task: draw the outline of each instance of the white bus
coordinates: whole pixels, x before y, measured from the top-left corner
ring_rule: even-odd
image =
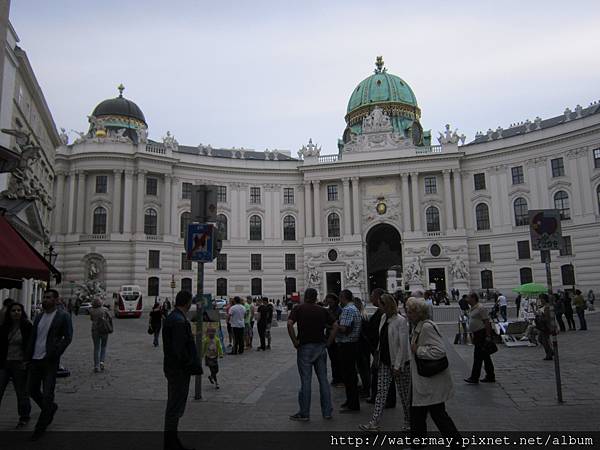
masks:
[[[125,285],[120,288],[119,292],[113,295],[114,299],[114,316],[118,318],[125,317],[134,317],[138,318],[141,317],[143,309],[143,301],[140,287],[136,285]]]

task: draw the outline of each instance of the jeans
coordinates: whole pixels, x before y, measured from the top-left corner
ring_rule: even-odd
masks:
[[[54,398],[56,382],[56,375],[59,364],[59,359],[53,360],[41,359],[43,360],[32,360],[30,364],[28,379],[28,388],[30,396],[40,408],[41,412],[35,427],[38,430],[44,431],[51,422],[57,406],[54,402]]]
[[[278,310],[276,311],[277,321],[281,321],[282,313],[282,311],[280,310]]]
[[[503,306],[505,305],[501,306],[500,307],[500,313],[502,317],[504,322],[508,321],[507,320],[507,306]]]
[[[342,372],[346,393],[346,401],[344,406],[352,410],[359,410],[360,408],[358,385],[358,380],[356,366],[358,351],[358,342],[352,342],[350,343],[340,343],[339,346]]]
[[[430,414],[433,421],[441,433],[443,437],[453,438],[451,448],[462,448],[461,442],[461,437],[453,421],[446,412],[444,403],[424,406],[412,406],[410,411],[411,429],[412,438],[421,437],[425,437],[427,430],[427,415]]]
[[[259,334],[260,342],[260,349],[265,350],[266,348],[266,334],[267,324],[265,321],[264,323],[259,321],[257,324],[257,329]]]
[[[576,313],[577,313],[580,324],[580,330],[587,330],[587,325],[585,317],[585,310],[581,308],[576,308]]]
[[[232,354],[242,354],[244,351],[244,328],[238,327],[233,327],[234,341],[232,352]]]
[[[482,365],[485,365],[486,379],[495,380],[494,366],[490,355],[483,349],[483,345],[485,342],[486,331],[483,329],[473,333],[474,353],[474,358],[471,376],[471,380],[478,381],[481,373]]]
[[[189,392],[190,376],[189,374],[179,374],[167,376],[168,388],[168,395],[165,413],[164,430],[166,432],[176,432],[178,427],[179,419],[183,416],[185,409]]]
[[[159,345],[159,338],[161,333],[159,328],[156,332],[156,330],[154,331],[153,344],[156,347],[160,346]]]
[[[330,388],[327,376],[327,356],[325,343],[308,343],[299,346],[297,350],[297,362],[301,385],[298,396],[298,400],[300,409],[299,414],[304,417],[310,417],[311,391],[312,371],[313,367],[319,383],[320,393],[321,412],[324,417],[331,416],[333,409],[331,399]]]
[[[11,378],[16,392],[19,418],[22,419],[27,419],[30,417],[31,405],[27,390],[27,370],[23,367],[23,363],[20,361],[6,361],[4,369],[0,369],[0,405],[2,400],[5,390]]]
[[[108,337],[107,333],[106,335],[96,333],[92,333],[93,344],[94,346],[93,352],[94,362],[94,366],[97,370],[100,366],[100,363],[104,363],[105,359],[106,351]]]

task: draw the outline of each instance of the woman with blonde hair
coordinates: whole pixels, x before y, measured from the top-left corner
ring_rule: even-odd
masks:
[[[389,294],[383,294],[379,301],[384,313],[381,318],[379,326],[379,342],[378,351],[379,359],[378,363],[377,392],[372,419],[368,424],[360,425],[359,428],[369,431],[379,430],[379,423],[392,381],[394,379],[404,410],[404,429],[408,430],[410,422],[410,404],[409,397],[411,378],[409,357],[409,331],[408,320],[398,313],[396,300]]]
[[[460,435],[454,423],[445,410],[445,403],[453,394],[453,381],[449,370],[444,341],[435,323],[428,319],[428,306],[424,300],[410,297],[406,304],[406,312],[409,320],[414,326],[412,334],[410,351],[411,359],[410,363],[412,388],[412,404],[410,413],[411,421],[411,431],[415,437],[424,437],[427,432],[427,415],[430,414],[433,421],[444,437],[452,437],[454,442],[460,447]]]

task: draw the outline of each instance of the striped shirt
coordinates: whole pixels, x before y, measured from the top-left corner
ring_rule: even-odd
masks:
[[[356,306],[352,303],[348,303],[342,310],[339,320],[339,325],[346,327],[351,328],[351,332],[349,334],[345,334],[338,332],[335,339],[337,343],[347,343],[358,342],[360,335],[362,322],[362,318]]]

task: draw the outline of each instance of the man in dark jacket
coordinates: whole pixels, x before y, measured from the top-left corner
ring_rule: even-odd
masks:
[[[185,450],[177,435],[178,423],[184,412],[187,400],[191,375],[202,375],[201,361],[198,357],[190,324],[186,316],[191,306],[192,300],[192,294],[187,291],[180,291],[176,296],[174,309],[164,321],[162,331],[164,359],[163,370],[168,382],[168,396],[165,414],[164,433],[164,450]]]
[[[73,330],[71,319],[68,313],[58,307],[59,299],[58,291],[49,288],[44,294],[42,303],[43,313],[38,315],[34,321],[33,328],[26,355],[26,360],[30,362],[28,385],[30,396],[40,408],[41,412],[31,440],[39,439],[53,420],[58,407],[54,400],[56,377],[61,356],[72,341]]]

